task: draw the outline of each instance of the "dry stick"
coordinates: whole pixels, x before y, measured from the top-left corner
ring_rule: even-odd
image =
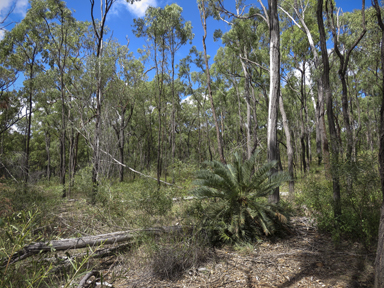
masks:
[[[77,288],[83,288],[85,286],[86,282],[92,275],[96,274],[100,274],[100,272],[95,270],[91,270],[93,271],[88,272],[82,279],[79,284]]]
[[[2,162],[0,162],[0,163],[3,167],[8,173],[17,184],[18,182],[16,179],[10,172]]]
[[[159,180],[155,178],[144,174],[131,168],[124,164],[119,161],[112,156],[112,155],[105,151],[101,149],[100,149],[103,153],[111,157],[117,164],[121,165],[126,168],[127,168],[133,172],[138,174],[144,177],[152,179],[156,181],[158,181]],[[178,188],[182,189],[182,187],[166,182],[162,180],[159,181],[162,183],[171,186],[176,186]]]

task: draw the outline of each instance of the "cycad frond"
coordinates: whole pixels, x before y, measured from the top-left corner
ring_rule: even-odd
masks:
[[[266,198],[275,188],[280,186],[285,181],[289,180],[288,174],[282,173],[277,173],[271,176],[270,171],[276,164],[276,162],[269,162],[256,169],[255,165],[258,149],[249,159],[243,162],[242,157],[240,153],[235,153],[233,159],[233,163],[225,165],[219,161],[205,162],[210,169],[198,171],[196,175],[197,179],[194,183],[200,186],[190,192],[199,198],[215,198],[219,201],[207,203],[204,219],[202,219],[203,225],[208,225],[209,229],[213,229],[222,241],[228,242],[232,242],[248,240],[256,238],[262,233],[269,236],[275,232],[277,222],[284,224],[287,220],[286,216],[282,214],[278,207],[267,203]]]

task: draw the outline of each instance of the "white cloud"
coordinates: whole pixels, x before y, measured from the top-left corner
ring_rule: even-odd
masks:
[[[25,17],[28,6],[28,0],[0,0],[0,21],[2,21],[8,14],[10,10],[10,9],[14,8],[11,15],[18,14],[20,14],[17,16],[20,16]]]
[[[0,30],[0,42],[4,37],[5,31],[4,30]]]
[[[25,16],[27,10],[28,4],[28,0],[1,0],[0,3],[0,18],[6,16],[13,5],[14,5],[14,8],[13,13],[18,14],[22,14],[20,15]]]
[[[0,1],[0,13],[1,13],[6,10],[9,9],[13,1],[14,0],[4,0]]]
[[[136,2],[132,4],[126,2],[128,1],[124,0],[117,0],[115,4],[112,12],[113,14],[117,14],[121,12],[121,11],[125,9],[129,11],[135,17],[143,17],[145,14],[146,9],[150,6],[154,7],[158,7],[157,0],[143,0]]]
[[[15,13],[20,14],[24,17],[26,13],[28,5],[28,0],[17,0],[16,2],[16,6],[14,12]]]

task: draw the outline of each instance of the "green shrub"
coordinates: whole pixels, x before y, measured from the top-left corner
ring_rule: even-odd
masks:
[[[270,169],[276,165],[276,162],[268,163],[256,168],[255,161],[259,151],[255,151],[257,152],[248,160],[243,163],[242,158],[239,153],[235,153],[233,163],[225,165],[218,161],[206,162],[207,166],[211,169],[197,171],[197,180],[194,182],[199,186],[190,193],[201,199],[209,199],[199,203],[190,211],[195,214],[201,222],[201,226],[209,233],[214,241],[220,240],[226,242],[252,241],[264,233],[266,235],[270,235],[281,229],[287,222],[287,218],[281,206],[268,203],[267,197],[278,187],[284,182],[289,180],[288,174],[278,173],[271,176]]]
[[[333,211],[333,193],[332,182],[319,177],[319,175],[309,175],[305,180],[302,193],[296,196],[296,201],[299,206],[305,205],[312,213],[317,222],[318,227],[323,231],[330,232],[336,241],[341,237],[347,237],[352,240],[361,242],[368,247],[375,242],[378,231],[380,216],[380,205],[382,201],[380,190],[380,180],[376,167],[372,165],[371,159],[361,157],[354,163],[340,165],[338,171],[340,177],[342,214],[336,227]]]
[[[32,260],[25,263],[12,263],[13,258],[12,257],[15,253],[21,250],[25,245],[38,240],[38,237],[34,236],[33,230],[35,228],[40,215],[40,212],[36,209],[34,212],[30,211],[22,211],[18,213],[13,213],[13,215],[3,220],[1,220],[0,229],[2,237],[0,239],[0,287],[39,287],[44,284],[53,265],[42,260],[41,254],[32,258]]]

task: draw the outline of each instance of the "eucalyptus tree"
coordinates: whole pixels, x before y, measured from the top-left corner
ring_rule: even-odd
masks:
[[[194,38],[194,34],[192,32],[192,26],[190,21],[185,22],[181,14],[183,10],[181,7],[174,3],[174,4],[164,6],[164,13],[165,21],[167,25],[167,43],[168,49],[171,53],[172,85],[172,104],[171,127],[171,134],[170,132],[171,140],[172,166],[174,165],[175,151],[176,146],[175,133],[175,118],[176,108],[179,104],[179,99],[176,105],[175,98],[175,62],[175,55],[178,50],[189,41],[191,43],[192,39]],[[172,180],[174,184],[174,167],[173,166]]]
[[[44,134],[44,138],[46,163],[46,179],[50,181],[52,173],[52,169],[55,165],[51,164],[59,162],[59,176],[61,175],[60,166],[60,160],[53,159],[51,151],[51,144],[55,142],[56,139],[60,139],[61,125],[61,108],[60,101],[56,101],[60,98],[60,91],[58,90],[54,79],[59,78],[58,71],[53,69],[50,69],[39,74],[36,78],[35,85],[37,91],[34,118],[36,127],[39,132]]]
[[[286,82],[286,87],[292,90],[291,94],[294,100],[299,100],[300,106],[297,119],[300,127],[301,165],[305,173],[309,172],[310,160],[311,153],[310,148],[311,141],[310,136],[311,132],[308,109],[308,99],[310,95],[309,91],[311,79],[307,81],[311,65],[310,60],[311,57],[308,43],[305,35],[301,30],[296,27],[291,25],[287,25],[282,34],[282,46],[286,48],[282,51],[283,75]],[[319,154],[319,149],[317,149],[318,158],[322,157]],[[321,148],[319,145],[316,148]],[[318,142],[317,144],[322,144]]]
[[[109,104],[110,108],[113,112],[109,114],[112,127],[116,134],[120,157],[119,159],[121,163],[125,164],[124,154],[126,139],[126,128],[131,122],[135,107],[136,99],[140,98],[141,90],[145,76],[144,71],[144,67],[142,63],[139,59],[135,59],[132,52],[129,52],[128,47],[124,46],[120,46],[114,49],[116,49],[118,67],[121,67],[120,71],[115,71],[114,75],[108,85],[107,92],[107,98],[106,100]],[[123,182],[124,176],[124,166],[119,165],[120,182]]]
[[[189,55],[179,61],[178,79],[184,83],[185,89],[185,94],[189,94],[184,101],[182,101],[181,109],[184,109],[185,106],[191,106],[197,108],[197,125],[196,129],[198,133],[197,138],[197,162],[200,164],[203,158],[202,148],[203,142],[203,138],[202,129],[204,125],[201,119],[204,114],[204,105],[206,98],[203,91],[201,86],[204,82],[203,75],[204,71],[196,72],[198,71],[191,72],[191,64],[194,63],[202,70],[201,61],[202,61],[201,54],[197,50],[195,46],[193,46],[190,51]],[[207,152],[208,150],[212,161],[212,155],[210,147],[210,140],[209,133],[207,133]],[[197,56],[194,60],[191,56],[193,53]],[[192,87],[197,84],[197,89]],[[183,82],[184,78],[187,81]]]
[[[94,0],[90,0],[91,8],[91,12],[92,24],[94,32],[96,49],[95,50],[96,63],[95,67],[96,89],[96,93],[95,98],[96,102],[95,121],[95,128],[93,140],[93,157],[92,178],[93,188],[92,197],[92,201],[94,204],[96,200],[97,188],[99,181],[100,149],[101,120],[102,108],[103,96],[102,77],[101,65],[103,50],[103,43],[105,31],[105,25],[107,16],[115,0],[100,0],[100,13],[101,13],[99,22],[96,20],[94,14],[95,2]]]
[[[0,106],[1,110],[0,131],[0,137],[14,125],[23,118],[21,106],[20,107],[21,102],[17,100],[17,97],[15,91],[10,91],[13,85],[18,78],[18,73],[20,68],[14,60],[14,55],[8,55],[7,49],[3,49],[7,44],[3,42],[0,42]]]
[[[178,100],[176,104],[175,88],[174,83],[175,65],[174,60],[176,52],[189,41],[193,39],[192,27],[189,21],[185,22],[181,14],[182,8],[176,4],[167,5],[163,8],[148,7],[144,19],[135,19],[135,33],[137,37],[147,36],[153,47],[153,58],[155,63],[157,84],[158,88],[158,100],[157,106],[159,114],[158,149],[158,161],[157,174],[159,182],[161,169],[160,164],[162,151],[161,146],[163,145],[162,134],[164,135],[165,131],[163,131],[161,116],[163,112],[162,99],[165,95],[165,88],[164,84],[166,68],[166,51],[169,51],[171,55],[171,64],[172,74],[171,78],[172,86],[172,111],[170,119],[171,128],[170,137],[172,165],[175,157],[175,120],[176,106],[180,104]],[[164,110],[166,115],[166,106]],[[160,58],[160,64],[158,58]],[[166,163],[164,168],[166,169]],[[173,180],[174,183],[174,175]]]
[[[262,0],[257,0],[261,7],[261,10],[257,9],[252,9],[248,15],[243,15],[246,8],[244,5],[244,1],[236,1],[237,14],[230,11],[225,8],[222,0],[211,0],[210,2],[216,12],[224,13],[226,16],[242,19],[247,19],[257,17],[264,20],[269,30],[269,79],[268,121],[267,128],[267,139],[268,161],[274,161],[278,160],[277,129],[278,102],[280,91],[280,31],[277,4],[278,0],[268,0],[268,10]],[[278,203],[280,198],[279,195],[279,188],[278,188],[269,196],[269,201],[273,203]],[[272,174],[277,172],[276,167],[271,169]],[[243,11],[240,14],[239,11]]]
[[[69,133],[70,144],[69,151],[69,186],[67,191],[65,186],[66,178],[66,143],[67,123],[70,117],[70,111],[67,106],[68,99],[67,90],[69,89],[68,84],[68,77],[65,76],[75,69],[74,64],[79,56],[83,43],[82,37],[87,29],[88,23],[79,22],[75,20],[70,9],[66,7],[64,2],[57,0],[41,1],[43,0],[35,0],[31,3],[36,7],[36,15],[42,18],[45,25],[46,34],[48,38],[48,42],[45,48],[43,55],[45,61],[51,68],[57,70],[59,77],[57,77],[56,86],[60,92],[61,108],[60,156],[60,183],[63,188],[63,197],[69,196],[71,187],[73,183],[74,171],[73,146],[75,142],[73,130]]]
[[[332,150],[330,164],[332,176],[333,186],[334,212],[334,216],[336,220],[340,217],[341,213],[340,185],[340,180],[338,175],[339,151],[339,146],[336,128],[334,118],[332,93],[330,85],[330,78],[329,80],[330,70],[328,52],[326,44],[326,36],[324,23],[323,16],[323,0],[319,0],[316,13],[319,30],[320,38],[320,44],[322,55],[322,62],[323,66],[322,77],[323,90],[325,95],[327,109],[328,127],[330,135],[331,145]]]
[[[137,37],[146,37],[150,43],[148,44],[152,46],[152,55],[156,70],[157,100],[156,107],[158,111],[158,144],[157,155],[157,175],[158,185],[160,186],[161,167],[162,139],[162,115],[163,111],[162,102],[162,98],[165,97],[165,89],[164,84],[166,69],[166,49],[167,51],[166,43],[167,25],[164,10],[160,9],[161,8],[148,7],[144,18],[134,19],[134,32]]]
[[[242,93],[246,103],[246,127],[247,135],[246,139],[247,147],[247,157],[249,158],[256,148],[257,142],[257,129],[256,106],[251,104],[251,100],[254,96],[252,83],[258,83],[262,77],[262,73],[258,73],[257,68],[259,68],[263,71],[268,71],[268,68],[261,69],[266,66],[262,61],[261,52],[264,47],[261,39],[265,33],[267,28],[264,22],[258,21],[255,19],[239,19],[235,18],[232,22],[225,21],[231,24],[231,30],[223,35],[216,30],[215,37],[221,37],[223,44],[238,57],[239,57],[243,76],[242,76],[244,87]],[[237,75],[240,76],[241,72],[231,73],[228,71],[223,73],[232,78]],[[235,82],[233,82],[235,89],[240,92]],[[255,123],[251,123],[252,117]],[[229,60],[222,59],[221,62]],[[253,13],[252,9],[249,14]],[[260,86],[260,84],[256,84],[256,86]]]
[[[268,0],[269,13],[264,15],[269,18],[269,25],[270,39],[270,63],[269,67],[270,75],[270,82],[268,116],[268,129],[267,136],[268,158],[270,162],[278,160],[277,128],[277,120],[278,106],[280,91],[280,30],[277,5],[278,0]],[[273,203],[278,203],[280,199],[279,190],[278,186],[269,197],[269,201]],[[278,171],[273,167],[270,172],[275,173]]]
[[[384,25],[382,15],[382,7],[380,7],[378,0],[372,0],[372,4],[376,12],[377,22],[380,29],[381,35],[381,53],[380,57],[381,63],[381,96],[380,122],[379,147],[379,167],[381,183],[381,189],[383,197],[383,201],[381,206],[380,221],[379,233],[378,238],[378,243],[376,255],[375,266],[375,288],[384,288]]]
[[[212,91],[211,84],[211,78],[209,68],[208,56],[206,50],[206,46],[207,28],[206,21],[209,15],[209,11],[204,0],[201,0],[201,3],[198,4],[200,15],[201,22],[203,27],[204,33],[202,43],[203,41],[205,69],[207,80],[208,94],[211,104],[211,110],[214,120],[216,131],[218,150],[221,162],[224,164],[226,164],[224,153],[224,145],[216,113],[215,105],[214,104]]]
[[[31,135],[31,129],[33,109],[33,99],[35,94],[34,79],[37,73],[42,70],[42,63],[40,55],[47,40],[47,36],[42,28],[44,24],[42,18],[37,15],[38,10],[32,1],[32,7],[27,12],[25,18],[10,31],[6,33],[4,38],[2,41],[2,48],[5,54],[6,55],[12,58],[13,65],[23,71],[26,77],[25,84],[27,88],[27,95],[28,99],[27,108],[27,126],[25,152],[25,172],[24,181],[26,184],[28,180],[29,168],[30,143]]]
[[[93,140],[93,157],[92,180],[93,185],[92,202],[96,202],[95,198],[97,193],[97,188],[99,181],[100,149],[101,120],[103,96],[102,76],[103,77],[101,69],[102,64],[103,48],[103,44],[105,32],[107,16],[112,6],[116,0],[100,0],[100,18],[99,22],[95,17],[95,0],[90,0],[91,7],[91,11],[92,25],[95,38],[95,43],[96,47],[95,52],[96,63],[95,72],[95,77],[97,81],[96,85],[95,98],[96,102],[95,121],[95,128]],[[137,0],[126,0],[131,4]]]
[[[352,35],[351,31],[346,31],[348,24],[341,28],[341,22],[339,18],[340,8],[336,13],[333,1],[326,0],[326,4],[327,22],[332,31],[334,47],[334,51],[339,59],[339,66],[338,73],[342,86],[342,108],[344,124],[346,130],[347,146],[346,157],[348,162],[351,162],[353,146],[353,134],[350,122],[348,94],[347,82],[346,75],[350,58],[352,52],[363,38],[367,30],[366,28],[365,13],[365,0],[362,0],[361,21],[362,31],[356,35]],[[348,34],[346,43],[342,43],[339,39],[345,35],[343,34]],[[341,31],[345,32],[341,35]],[[354,36],[352,41],[352,36]]]
[[[318,70],[321,68],[322,62],[321,55],[318,50],[317,45],[319,42],[318,30],[319,30],[315,16],[316,12],[316,1],[312,0],[306,2],[302,0],[292,0],[290,1],[286,1],[278,8],[282,11],[292,20],[293,24],[305,34],[313,57],[313,67]],[[324,106],[325,100],[323,90],[323,77],[315,76],[317,87],[317,95],[315,111],[316,111],[316,151],[319,165],[323,159],[327,170],[329,170],[329,152],[324,113]],[[315,74],[313,70],[312,68],[312,74]],[[320,152],[320,144],[322,148]]]

